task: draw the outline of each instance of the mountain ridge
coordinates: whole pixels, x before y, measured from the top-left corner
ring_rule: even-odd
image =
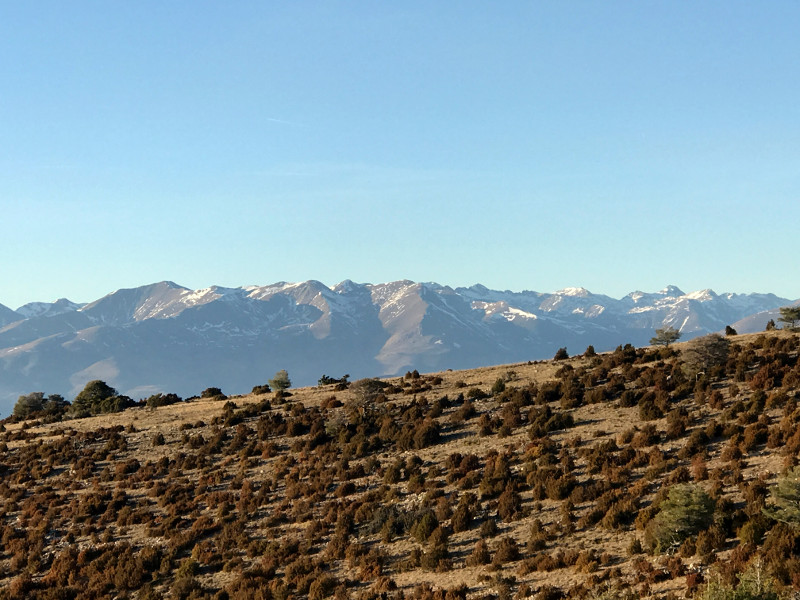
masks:
[[[654,293],[636,291],[617,299],[576,286],[553,292],[492,290],[481,284],[454,288],[436,283],[406,280],[366,285],[347,280],[331,287],[315,280],[231,288],[213,286],[193,291],[170,280],[117,290],[85,305],[61,299],[53,303],[28,303],[17,312],[0,305],[0,412],[7,412],[18,395],[38,390],[72,397],[89,379],[104,378],[123,393],[131,395],[160,391],[191,395],[209,386],[222,386],[237,394],[267,380],[277,369],[286,368],[298,384],[313,384],[322,374],[364,376],[394,375],[413,369],[431,371],[550,358],[560,346],[579,353],[592,344],[599,352],[626,343],[646,345],[655,328],[673,326],[687,339],[738,324],[744,332],[762,330],[769,314],[792,301],[772,294],[718,294],[709,289],[686,293],[672,285]]]

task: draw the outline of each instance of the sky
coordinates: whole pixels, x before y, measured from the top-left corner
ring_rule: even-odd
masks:
[[[800,4],[793,2],[438,2],[104,2],[0,2],[0,303],[14,309],[29,301],[92,301],[112,291],[167,280],[195,289],[216,285],[233,287],[315,279],[332,286],[345,279],[374,284],[398,279],[548,292],[573,285],[618,298],[634,290],[656,291],[672,283],[687,291],[710,288],[718,292],[772,292],[791,299],[800,298],[797,233],[800,211]]]

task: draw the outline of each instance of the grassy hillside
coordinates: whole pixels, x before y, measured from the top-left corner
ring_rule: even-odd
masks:
[[[31,598],[515,598],[718,597],[738,584],[741,597],[766,597],[765,584],[784,596],[800,589],[800,509],[773,490],[778,480],[791,493],[793,481],[784,474],[797,464],[800,438],[798,335],[779,331],[759,335],[706,338],[664,349],[624,347],[612,353],[552,361],[357,382],[226,399],[199,400],[43,425],[35,421],[5,424],[0,445],[0,526],[2,530],[0,597]],[[762,595],[745,596],[747,584]]]

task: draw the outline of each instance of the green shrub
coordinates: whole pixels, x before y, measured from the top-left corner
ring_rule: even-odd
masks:
[[[696,534],[711,525],[715,508],[714,501],[702,488],[695,484],[679,484],[671,487],[666,498],[660,506],[658,514],[649,522],[645,531],[645,542],[651,551],[658,553],[664,553],[671,549],[676,549],[688,537]]]
[[[738,582],[736,586],[723,583],[720,578],[712,579],[699,596],[699,600],[777,600],[781,597],[777,593],[774,579],[768,575],[761,559],[757,558],[751,562],[747,569],[738,578]]]
[[[770,505],[764,509],[764,513],[769,517],[788,524],[794,527],[800,527],[800,467],[795,467],[779,480],[779,481],[770,491]]]
[[[181,397],[173,393],[164,394],[158,393],[147,398],[146,405],[149,408],[154,408],[179,403],[182,401]]]
[[[410,533],[418,542],[422,543],[426,542],[433,532],[439,525],[439,523],[433,511],[427,510],[418,518],[412,526]]]
[[[493,385],[491,389],[492,395],[498,395],[502,393],[506,388],[505,382],[502,378],[498,378]]]
[[[473,387],[468,390],[467,394],[467,398],[474,400],[479,400],[484,399],[489,397],[489,395],[478,387]]]
[[[26,395],[19,396],[18,400],[13,409],[13,415],[18,418],[25,419],[35,413],[43,410],[45,401],[43,392],[34,392]]]

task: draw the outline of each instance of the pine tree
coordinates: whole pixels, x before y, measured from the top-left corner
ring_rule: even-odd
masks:
[[[282,391],[287,389],[291,386],[291,382],[288,373],[284,368],[275,373],[275,375],[268,382],[271,388],[278,391]]]
[[[728,357],[731,341],[718,334],[710,334],[691,340],[681,354],[681,359],[690,374],[696,374],[716,366],[724,365]]]
[[[668,348],[670,344],[676,342],[681,336],[681,332],[671,327],[668,327],[655,330],[655,336],[650,340],[650,344],[656,346],[663,346]]]
[[[29,394],[20,396],[13,410],[14,417],[26,419],[30,414],[43,410],[45,401],[43,392],[34,392]]]
[[[780,316],[778,320],[786,324],[787,328],[794,329],[797,321],[800,321],[800,306],[796,306],[792,307],[791,306],[787,307],[780,307]]]
[[[800,467],[795,467],[779,480],[771,490],[771,501],[769,506],[764,508],[764,513],[771,518],[791,525],[795,527],[800,527]]]
[[[662,502],[659,512],[648,525],[645,534],[645,540],[652,550],[659,554],[678,547],[685,539],[708,527],[712,523],[715,505],[714,500],[699,486],[695,484],[680,484],[674,486],[669,490],[667,499]]]

